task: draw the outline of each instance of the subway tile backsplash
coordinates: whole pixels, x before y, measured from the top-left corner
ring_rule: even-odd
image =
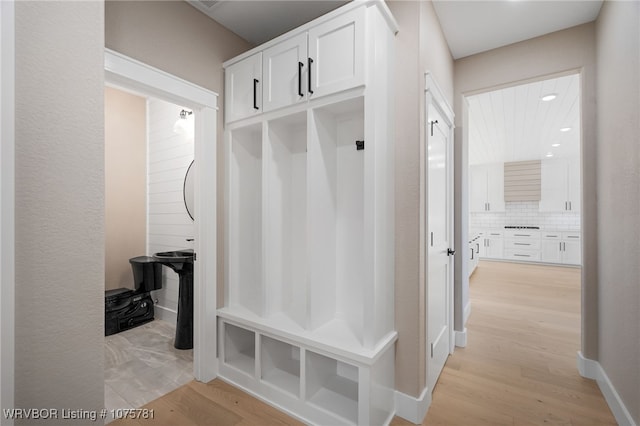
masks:
[[[509,202],[505,203],[505,212],[474,212],[470,213],[469,223],[470,229],[499,228],[506,226],[539,226],[541,230],[554,230],[579,231],[581,226],[580,221],[580,213],[572,212],[538,212],[538,202],[534,201],[532,202]]]

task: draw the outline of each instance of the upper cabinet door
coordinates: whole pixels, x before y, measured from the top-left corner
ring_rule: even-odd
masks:
[[[504,189],[504,163],[496,163],[488,166],[487,169],[487,195],[488,211],[495,212],[505,212]]]
[[[569,202],[569,210],[573,212],[580,212],[581,202],[581,181],[580,160],[577,158],[568,159],[567,171],[568,189],[567,198]]]
[[[225,122],[230,122],[249,117],[262,112],[262,53],[260,52],[228,66],[225,70]]]
[[[469,208],[470,212],[487,212],[487,200],[488,196],[487,191],[487,174],[485,166],[471,166],[469,169]]]
[[[307,61],[307,34],[303,33],[265,50],[263,54],[264,85],[263,89],[264,111],[269,111],[303,101],[307,100]]]
[[[311,99],[365,84],[364,60],[365,14],[365,8],[359,8],[315,27],[309,30],[309,57],[307,62],[308,82],[307,90]]]

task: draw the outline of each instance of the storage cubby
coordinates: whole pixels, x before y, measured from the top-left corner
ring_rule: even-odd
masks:
[[[358,423],[358,367],[312,352],[307,350],[306,355],[306,396],[308,401],[341,417],[352,423]]]
[[[269,121],[265,151],[267,206],[266,216],[268,225],[265,234],[267,248],[265,255],[266,283],[266,315],[272,315],[282,313],[303,328],[306,323],[306,305],[307,291],[306,280],[307,258],[307,115],[306,111]]]
[[[229,213],[234,218],[230,222],[228,239],[229,257],[229,279],[227,288],[228,306],[239,305],[259,315],[263,313],[262,242],[262,162],[263,153],[262,144],[262,128],[260,124],[234,130],[230,134],[229,182],[230,186],[229,199]]]
[[[377,425],[388,424],[394,412],[394,345],[398,335],[394,330],[394,245],[393,50],[396,25],[384,1],[350,2],[334,12],[226,62],[226,83],[247,89],[233,92],[226,100],[228,109],[240,101],[247,114],[228,117],[225,129],[226,159],[225,304],[218,310],[220,355],[219,374],[224,379],[289,412],[309,424],[344,424]],[[285,51],[295,43],[292,67],[274,66],[272,53]],[[260,91],[267,97],[291,100],[262,110]],[[338,80],[323,72],[328,69],[345,71]],[[232,95],[258,93],[253,99]]]
[[[295,396],[299,396],[300,388],[300,348],[271,338],[266,336],[262,336],[261,341],[261,359],[262,363],[261,372],[262,380],[281,390],[285,391]]]
[[[368,155],[364,133],[364,101],[362,97],[348,100],[312,110],[313,121],[309,143],[309,172],[310,260],[310,324],[312,330],[332,321],[340,321],[340,327],[351,333],[354,339],[362,343],[364,323],[363,312],[364,284],[368,274],[365,268],[366,243],[367,235],[365,231],[367,216],[374,214],[364,209],[367,187],[365,180],[365,164]],[[364,144],[364,149],[360,149],[359,144]]]
[[[254,377],[255,371],[255,333],[249,330],[244,329],[228,323],[224,323],[224,363],[235,368],[240,371]]]

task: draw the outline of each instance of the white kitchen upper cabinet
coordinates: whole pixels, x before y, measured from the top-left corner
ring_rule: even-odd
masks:
[[[292,38],[275,45],[267,49],[262,53],[264,82],[263,87],[264,111],[266,112],[307,100],[307,78],[308,73],[307,60],[307,33],[302,33]]]
[[[262,112],[262,53],[259,52],[229,66],[225,70],[225,122],[230,122],[250,117]]]
[[[504,189],[504,163],[491,164],[487,169],[487,195],[488,211],[493,212],[505,212]]]
[[[578,159],[554,159],[552,160],[543,160],[541,166],[541,200],[539,206],[539,210],[543,212],[563,212],[565,211],[580,212],[580,165]]]
[[[568,188],[568,197],[570,211],[579,213],[581,204],[581,184],[580,161],[576,157],[575,159],[569,159],[567,162]]]
[[[306,66],[309,98],[315,98],[365,84],[364,58],[365,50],[364,46],[365,30],[365,8],[359,8],[311,28],[308,33],[309,41],[309,54]]]
[[[482,166],[471,166],[469,170],[469,210],[472,212],[486,212],[487,194],[487,180],[486,169]]]
[[[501,212],[505,211],[504,193],[504,166],[502,162],[494,164],[471,166],[469,172],[470,179],[469,190],[469,208],[471,212]]]

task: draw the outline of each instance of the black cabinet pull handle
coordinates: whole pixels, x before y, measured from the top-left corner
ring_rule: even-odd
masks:
[[[253,105],[254,109],[258,110],[259,108],[257,104],[257,85],[259,82],[259,80],[254,78],[253,85]]]
[[[314,62],[312,58],[308,58],[308,92],[311,94],[315,93],[314,92],[312,89],[312,73],[311,75],[312,66],[313,62]]]
[[[302,91],[302,69],[304,65],[302,62],[299,62],[298,65],[298,72],[299,70],[298,79],[298,95],[303,98],[304,94]]]

